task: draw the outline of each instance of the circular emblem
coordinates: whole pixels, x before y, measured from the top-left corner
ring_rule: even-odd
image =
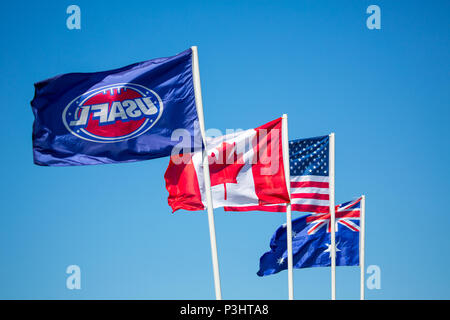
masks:
[[[128,140],[136,137],[144,133],[154,126],[161,116],[163,109],[163,103],[159,96],[153,91],[141,85],[129,83],[123,84],[116,84],[103,87],[86,92],[70,102],[65,108],[62,115],[63,122],[68,131],[79,138],[93,142],[106,143],[116,142]]]

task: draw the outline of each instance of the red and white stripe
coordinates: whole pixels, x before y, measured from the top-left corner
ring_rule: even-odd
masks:
[[[321,213],[329,213],[329,176],[318,176],[308,175],[306,176],[291,176],[291,209],[294,211]]]

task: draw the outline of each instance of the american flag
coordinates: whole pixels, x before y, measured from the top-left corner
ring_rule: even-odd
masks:
[[[360,204],[362,198],[358,198],[358,199],[341,204],[335,207],[335,223],[336,221],[335,229],[337,233],[339,226],[347,228],[355,232],[360,232]],[[331,232],[330,215],[329,213],[316,213],[310,215],[306,217],[306,221],[310,226],[307,232],[308,236],[314,234],[319,230],[324,227],[326,227],[327,233]]]
[[[291,207],[292,211],[308,212],[315,213],[329,213],[329,136],[321,136],[312,138],[295,140],[289,141],[290,180],[291,192]],[[258,211],[285,212],[286,208],[285,204],[274,204],[272,205],[265,205],[242,207],[227,207],[225,211]]]

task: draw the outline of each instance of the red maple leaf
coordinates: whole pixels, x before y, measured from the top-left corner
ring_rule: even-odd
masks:
[[[235,147],[235,143],[230,144],[223,142],[221,146],[217,150],[217,155],[213,152],[208,158],[210,165],[209,164],[211,182],[211,186],[223,184],[224,186],[224,199],[227,199],[226,183],[237,183],[237,176],[242,168],[244,168],[243,153],[237,155]]]

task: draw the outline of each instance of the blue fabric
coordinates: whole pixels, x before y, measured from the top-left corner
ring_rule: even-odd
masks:
[[[321,136],[313,138],[290,140],[289,145],[290,173],[291,178],[298,176],[310,175],[319,176],[329,176],[328,166],[329,162],[328,158],[329,154],[329,135],[326,136]]]
[[[189,49],[173,57],[155,59],[130,65],[119,69],[104,72],[63,74],[35,84],[35,96],[31,103],[35,119],[33,127],[33,146],[34,162],[39,165],[52,166],[84,165],[138,161],[168,156],[175,145],[182,146],[194,151],[194,141],[201,146],[192,75],[192,50]],[[170,139],[175,129],[186,129],[189,135],[174,141]]]
[[[317,214],[308,214],[292,221],[293,241],[292,239],[293,253],[293,268],[326,267],[331,265],[330,253],[331,235],[328,224],[324,223],[315,233],[308,235],[308,231],[316,225],[311,218],[325,215]],[[277,273],[287,269],[287,233],[285,225],[278,228],[271,239],[270,246],[271,250],[265,253],[260,259],[260,268],[256,275],[261,276],[265,276]],[[336,266],[355,266],[359,265],[359,231],[355,231],[339,223],[339,219],[336,219],[337,224],[336,239]],[[356,218],[345,218],[347,222],[350,220],[353,225],[359,228],[359,216]],[[360,202],[358,201],[349,209],[359,211]],[[350,201],[339,206],[340,207],[350,204]]]

